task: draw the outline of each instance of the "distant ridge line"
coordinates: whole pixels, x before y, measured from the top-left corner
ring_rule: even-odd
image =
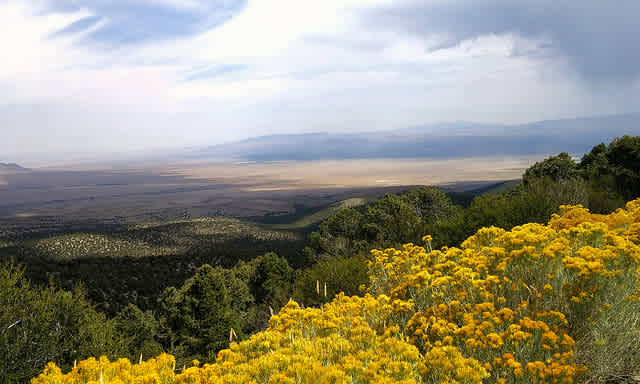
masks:
[[[459,121],[421,125],[387,131],[378,131],[347,133],[318,132],[289,134],[275,134],[250,138],[230,143],[204,147],[186,152],[183,157],[191,159],[210,158],[230,159],[236,161],[295,161],[388,158],[423,158],[438,159],[492,156],[546,155],[567,152],[579,155],[586,152],[599,143],[608,143],[617,137],[625,135],[640,135],[640,113],[623,114],[540,121],[513,125],[476,123]]]

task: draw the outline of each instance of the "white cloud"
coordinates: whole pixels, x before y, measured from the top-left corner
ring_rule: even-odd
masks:
[[[130,2],[135,3],[139,3],[152,5],[171,8],[181,10],[194,10],[192,11],[203,10],[205,7],[203,1],[195,0],[129,0]]]
[[[0,153],[17,160],[51,159],[74,155],[90,156],[113,152],[185,145],[207,145],[243,137],[275,132],[344,131],[399,128],[407,125],[446,120],[467,120],[513,122],[638,109],[638,87],[628,93],[590,89],[571,76],[564,63],[552,58],[514,55],[514,35],[490,35],[464,41],[452,47],[437,50],[441,38],[433,36],[426,40],[362,22],[362,15],[372,8],[392,2],[384,0],[358,1],[350,0],[303,1],[299,0],[252,0],[225,24],[191,37],[116,47],[102,45],[86,39],[87,32],[59,35],[54,33],[89,15],[88,10],[72,13],[46,13],[27,2],[0,0],[0,46],[6,58],[0,68]],[[544,52],[542,41],[525,41],[528,50]],[[168,6],[180,6],[176,0],[135,0],[161,2]],[[202,3],[195,0],[182,5],[195,7]]]

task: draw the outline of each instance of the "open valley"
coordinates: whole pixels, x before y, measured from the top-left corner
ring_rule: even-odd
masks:
[[[4,175],[5,184],[0,186],[0,231],[17,230],[21,227],[29,227],[36,232],[38,223],[49,228],[77,223],[119,224],[209,216],[225,216],[247,218],[258,218],[263,216],[288,215],[320,208],[345,199],[363,197],[378,197],[387,192],[395,192],[413,185],[440,185],[459,190],[470,189],[483,184],[519,178],[523,170],[544,156],[532,156],[517,158],[489,158],[445,160],[399,159],[344,160],[267,162],[263,163],[203,161],[159,166],[138,165],[127,167],[78,166],[60,169],[44,168]]]

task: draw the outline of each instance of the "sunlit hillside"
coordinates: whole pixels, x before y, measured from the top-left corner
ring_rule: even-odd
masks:
[[[592,382],[605,375],[631,379],[640,361],[640,301],[638,295],[640,271],[640,200],[635,200],[609,215],[592,214],[580,206],[565,206],[545,225],[532,223],[516,227],[509,231],[493,227],[481,229],[456,248],[431,249],[431,236],[425,235],[423,246],[407,244],[401,249],[372,250],[368,263],[370,286],[361,296],[348,297],[341,294],[322,307],[306,308],[292,301],[270,319],[268,329],[219,352],[215,363],[202,365],[197,361],[186,367],[176,366],[174,358],[167,354],[136,364],[124,359],[111,362],[104,357],[77,362],[71,372],[63,372],[51,362],[31,384],[76,383],[544,383]],[[229,328],[229,338],[234,339],[235,331]],[[317,293],[323,295],[320,283]]]
[[[46,255],[55,260],[69,260],[94,257],[117,258],[126,256],[136,258],[141,257],[175,255],[198,251],[214,244],[237,239],[253,239],[257,241],[280,240],[296,240],[296,233],[266,230],[246,222],[231,218],[221,217],[205,217],[200,218],[136,224],[125,230],[111,234],[76,233],[34,240],[21,245],[33,253]]]

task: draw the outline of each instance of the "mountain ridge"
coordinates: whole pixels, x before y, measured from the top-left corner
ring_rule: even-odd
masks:
[[[509,156],[550,154],[567,151],[573,154],[583,154],[599,142],[609,142],[618,136],[640,134],[640,113],[625,114],[538,121],[515,125],[489,124],[458,121],[420,125],[387,131],[340,133],[318,132],[294,134],[276,134],[254,137],[230,143],[199,148],[183,155],[188,158],[219,158],[256,161],[317,160],[385,158],[456,158],[497,155]]]
[[[16,163],[6,163],[0,162],[0,173],[25,172],[30,170],[21,166]]]

